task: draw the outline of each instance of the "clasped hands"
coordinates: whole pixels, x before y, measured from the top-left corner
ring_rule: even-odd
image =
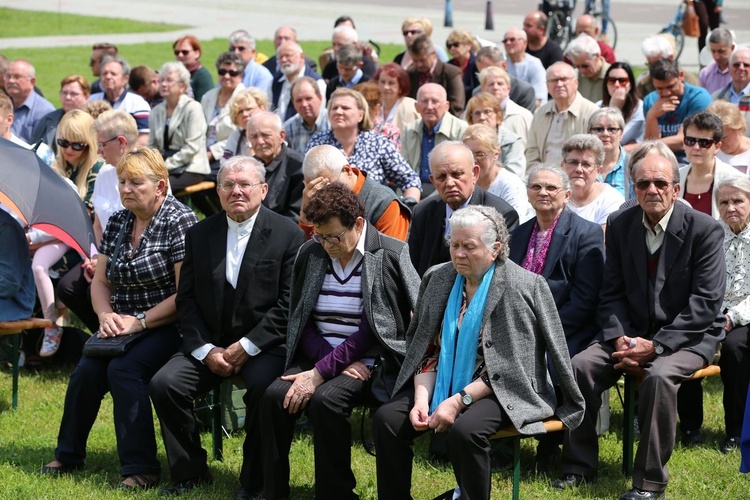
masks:
[[[642,366],[649,361],[655,356],[655,349],[652,341],[648,339],[637,337],[632,338],[627,336],[622,336],[615,340],[615,352],[612,353],[612,357],[619,361],[613,367],[632,375],[642,375],[643,371]]]
[[[97,337],[102,338],[114,337],[120,335],[128,335],[142,332],[143,328],[140,322],[135,316],[125,315],[121,315],[114,312],[106,312],[99,315],[100,328]]]
[[[238,373],[249,357],[249,355],[242,346],[238,340],[226,348],[218,347],[213,347],[206,356],[204,362],[212,372],[222,377],[228,377]]]
[[[435,411],[431,416],[429,413],[429,404],[425,401],[416,401],[409,415],[410,421],[415,430],[420,431],[424,431],[432,429],[436,432],[446,432],[451,428],[460,412],[464,409],[457,393],[440,403]]]

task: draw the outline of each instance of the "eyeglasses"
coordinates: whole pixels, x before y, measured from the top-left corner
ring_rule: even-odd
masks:
[[[460,42],[452,42],[450,43],[446,43],[446,46],[448,49],[457,48],[460,46]]]
[[[100,149],[104,148],[107,144],[118,139],[118,135],[114,137],[109,139],[103,142],[98,142],[97,144],[99,149]]]
[[[746,62],[738,61],[739,62],[735,62],[732,64],[733,68],[738,69],[741,67],[743,67],[750,68],[750,63]]]
[[[614,85],[614,84],[618,83],[621,85],[625,85],[629,83],[630,81],[628,77],[624,77],[620,78],[616,77],[607,77],[607,82]]]
[[[584,170],[589,170],[597,167],[597,165],[584,161],[569,159],[571,160],[565,159],[567,160],[563,160],[563,164],[569,167],[574,168],[578,168],[580,165]]]
[[[635,188],[642,191],[648,190],[651,184],[653,184],[657,190],[661,191],[665,190],[669,186],[674,183],[669,181],[657,179],[658,180],[651,180],[643,179],[635,182]]]
[[[494,116],[498,113],[493,109],[478,109],[473,111],[472,110],[471,116],[474,118],[480,118],[484,116]]]
[[[517,41],[521,39],[519,38],[509,37],[511,38],[504,38],[502,41],[503,44],[511,43],[515,43]]]
[[[190,50],[174,50],[175,57],[176,56],[181,55],[185,56],[189,54],[192,51]]]
[[[578,65],[574,65],[574,68],[577,69],[587,69],[591,68],[591,63],[585,63]]]
[[[622,130],[620,127],[593,127],[589,129],[591,130],[590,131],[596,134],[601,134],[605,132],[605,131],[610,134],[614,134]]]
[[[548,79],[546,80],[548,84],[551,84],[556,85],[559,83],[567,84],[570,81],[574,79],[571,77],[557,77],[559,78],[554,78]]]
[[[219,76],[224,76],[228,73],[231,77],[235,77],[240,76],[241,72],[237,70],[229,70],[224,68],[220,68],[217,72]]]
[[[78,142],[71,142],[65,139],[58,138],[56,142],[63,149],[67,148],[71,148],[75,151],[79,152],[85,150],[88,145],[84,143]]]
[[[250,49],[248,48],[250,47],[242,46],[231,46],[230,44],[229,49],[229,51],[233,52],[236,51],[243,52]]]
[[[341,236],[342,236],[350,229],[347,228],[337,235],[329,236],[322,235],[315,233],[311,234],[311,239],[317,243],[323,244],[324,242],[330,245],[336,245],[340,244],[341,240]]]
[[[403,36],[407,36],[414,35],[422,34],[424,32],[421,30],[404,30],[403,32]]]
[[[359,67],[360,66],[356,65],[349,66],[337,64],[337,68],[339,71],[352,72],[356,71]]]
[[[526,185],[532,192],[537,193],[541,192],[543,188],[550,196],[553,196],[559,192],[562,188],[561,186],[550,185],[533,184]]]
[[[236,183],[232,181],[224,181],[219,184],[219,188],[226,193],[232,193],[236,187],[239,187],[242,192],[248,193],[252,191],[256,186],[263,184],[262,182],[253,184],[245,182],[241,183]]]
[[[709,148],[717,142],[713,139],[701,138],[697,138],[689,136],[684,136],[683,142],[685,146],[692,147],[698,144],[699,148],[704,149]]]

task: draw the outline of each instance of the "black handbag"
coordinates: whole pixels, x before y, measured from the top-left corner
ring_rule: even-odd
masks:
[[[132,346],[136,342],[145,336],[146,332],[124,335],[119,335],[114,337],[98,338],[98,330],[85,343],[82,350],[82,355],[90,357],[116,357],[125,354]],[[107,276],[110,281],[111,271],[114,261],[118,258],[121,251],[121,247],[125,232],[126,225],[124,221],[120,229],[113,254],[108,263]]]
[[[169,134],[169,127],[165,125],[164,134],[164,139],[165,149],[162,153],[162,156],[165,161],[171,157],[180,151],[176,150],[170,148],[171,144],[171,137]],[[183,165],[179,165],[169,171],[169,175],[180,175],[184,173],[187,169],[189,165],[184,163]]]

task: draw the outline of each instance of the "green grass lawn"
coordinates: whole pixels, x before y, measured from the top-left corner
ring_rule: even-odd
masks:
[[[184,26],[161,23],[142,22],[120,19],[48,12],[33,12],[0,7],[0,17],[2,29],[0,29],[0,38],[33,37],[42,34],[46,36],[67,35],[78,35],[112,33],[133,33],[160,32],[177,30],[186,27]]]
[[[0,499],[50,498],[131,498],[110,488],[120,480],[113,428],[111,399],[107,395],[90,437],[86,470],[68,477],[56,479],[39,477],[33,471],[52,459],[67,381],[71,369],[49,369],[38,372],[23,371],[20,380],[20,405],[17,411],[10,411],[11,376],[7,371],[0,372],[0,485]],[[705,381],[705,445],[693,448],[677,447],[670,461],[669,497],[673,499],[697,499],[710,498],[733,499],[748,498],[748,479],[738,473],[739,454],[722,455],[718,450],[718,443],[723,437],[723,413],[721,407],[721,382],[717,376]],[[545,499],[588,498],[612,498],[630,488],[630,480],[621,475],[621,434],[622,410],[615,391],[612,391],[612,431],[600,439],[601,467],[599,481],[574,492],[559,492],[550,488],[547,479],[535,476],[531,470],[535,441],[528,439],[522,443],[522,498]],[[200,489],[186,498],[231,498],[236,487],[241,461],[242,432],[224,440],[225,461],[209,463],[216,481],[213,486]],[[426,451],[427,441],[422,437],[417,443],[412,492],[415,499],[430,499],[451,487],[454,481],[451,468],[428,461]],[[313,451],[310,434],[300,433],[293,444],[291,455],[292,479],[292,498],[313,499],[314,469]],[[354,425],[353,468],[358,482],[357,493],[364,499],[376,498],[375,459],[366,453],[358,441],[360,414],[356,411],[351,421]],[[492,498],[509,498],[511,491],[511,474],[501,469],[493,474]],[[167,478],[165,453],[159,438],[159,456]],[[207,432],[203,437],[205,449],[210,450],[210,436]],[[142,498],[157,498],[156,492],[147,492]]]

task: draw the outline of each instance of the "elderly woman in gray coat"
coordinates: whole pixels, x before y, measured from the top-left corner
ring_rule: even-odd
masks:
[[[413,453],[411,445],[415,437],[428,430],[448,433],[448,451],[458,484],[456,492],[462,499],[489,499],[491,482],[489,437],[503,427],[513,425],[522,434],[544,433],[543,420],[556,415],[569,428],[576,428],[583,418],[584,400],[574,380],[564,334],[552,295],[544,278],[522,269],[508,259],[508,233],[501,215],[494,208],[472,205],[454,213],[449,221],[451,262],[432,267],[424,276],[415,313],[407,337],[413,336],[395,387],[398,395],[377,411],[373,422],[377,457],[378,497],[382,499],[409,499]],[[557,401],[545,358],[550,359],[558,373],[563,401]]]
[[[301,247],[294,265],[287,343],[286,373],[267,388],[261,407],[261,422],[263,427],[264,481],[263,499],[289,498],[289,452],[294,432],[294,422],[305,408],[314,429],[315,481],[315,497],[341,500],[358,498],[354,491],[356,482],[350,466],[351,446],[351,429],[348,418],[353,407],[368,402],[384,402],[390,399],[406,351],[407,339],[406,334],[417,297],[419,278],[411,263],[407,244],[386,236],[365,220],[364,205],[352,190],[340,183],[332,183],[320,189],[305,207],[304,215],[314,226],[313,239]]]

